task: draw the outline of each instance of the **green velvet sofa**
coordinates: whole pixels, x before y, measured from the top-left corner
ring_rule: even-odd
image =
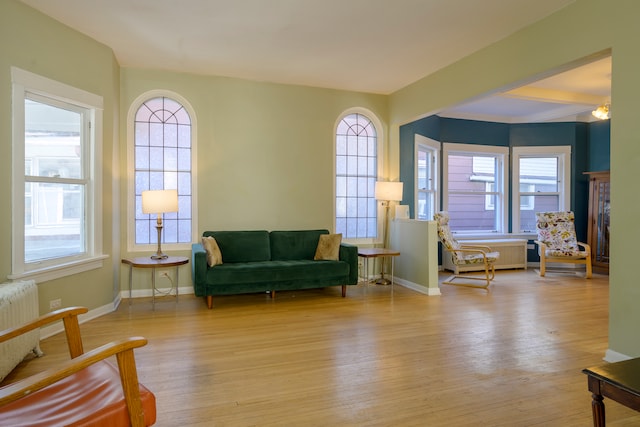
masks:
[[[204,231],[203,237],[210,236],[214,237],[222,255],[222,264],[210,267],[207,262],[207,255],[202,243],[192,244],[192,270],[195,295],[206,298],[208,308],[213,308],[213,295],[223,295],[262,292],[269,291],[273,298],[275,291],[317,288],[332,286],[342,286],[342,296],[346,297],[346,285],[356,285],[358,281],[358,259],[357,246],[341,243],[339,251],[339,260],[313,260],[321,233],[329,234],[328,230],[269,231],[261,230],[251,231]]]

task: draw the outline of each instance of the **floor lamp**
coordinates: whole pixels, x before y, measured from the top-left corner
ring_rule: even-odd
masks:
[[[376,200],[380,201],[385,210],[383,228],[383,248],[387,248],[388,240],[388,227],[390,203],[392,201],[401,201],[403,196],[403,182],[391,182],[377,181],[375,184],[375,196]],[[378,284],[382,284],[386,285],[390,284],[390,281],[384,277],[384,257],[382,261],[381,277],[375,282]]]
[[[157,234],[157,250],[156,254],[152,255],[150,259],[161,260],[169,257],[163,253],[162,254],[161,243],[161,235],[163,226],[162,219],[162,214],[165,213],[178,211],[178,199],[177,190],[151,190],[142,192],[142,210],[144,214],[157,214],[157,220],[156,224]]]

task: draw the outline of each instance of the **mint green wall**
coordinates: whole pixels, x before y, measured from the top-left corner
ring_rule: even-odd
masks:
[[[640,170],[640,145],[637,135],[637,101],[640,97],[640,57],[637,53],[637,42],[640,32],[636,19],[640,11],[640,2],[629,0],[606,2],[598,0],[580,0],[541,21],[463,59],[393,94],[390,101],[390,120],[391,150],[398,152],[398,126],[435,113],[440,109],[503,87],[520,84],[576,61],[598,56],[605,52],[612,52],[613,63],[612,84],[612,98],[615,114],[611,120],[611,152],[612,210],[610,290],[609,345],[608,357],[613,359],[617,355],[640,356],[640,342],[637,338],[636,325],[640,323],[640,311],[636,308],[640,301],[640,289],[634,269],[630,268],[636,256],[636,242],[640,240],[640,231],[636,219],[640,214],[640,204],[635,196],[625,196],[637,192],[635,188]]]
[[[115,294],[114,285],[114,261],[119,245],[113,243],[113,205],[112,201],[113,183],[113,151],[116,135],[114,125],[117,121],[119,104],[119,79],[118,68],[111,49],[47,17],[15,0],[2,0],[0,4],[0,180],[0,200],[11,201],[11,159],[12,153],[11,130],[11,75],[10,66],[14,66],[81,89],[102,96],[104,101],[104,114],[103,149],[99,155],[103,162],[104,171],[102,192],[104,253],[110,256],[104,263],[103,268],[44,283],[39,283],[40,312],[48,312],[50,299],[61,298],[64,305],[84,305],[91,309],[112,303]],[[0,282],[11,273],[11,204],[6,202],[0,206],[0,260]]]
[[[341,113],[352,107],[363,107],[371,111],[385,124],[387,115],[387,96],[329,90],[297,86],[263,83],[223,77],[198,76],[171,72],[123,68],[121,72],[121,126],[120,133],[121,175],[127,176],[126,164],[127,136],[125,123],[131,104],[143,93],[156,89],[162,89],[177,93],[186,99],[195,110],[197,127],[195,177],[197,188],[197,231],[200,236],[204,230],[333,228],[334,216],[333,186],[334,162],[334,131],[336,122]],[[121,184],[121,216],[126,219],[127,194],[126,181]],[[123,254],[126,250],[126,226],[121,231]],[[148,286],[141,276],[136,282],[138,287]]]
[[[247,82],[242,80],[127,69],[120,71],[110,49],[38,13],[15,0],[0,1],[0,178],[5,184],[0,187],[0,198],[11,199],[11,95],[10,66],[16,66],[103,96],[105,103],[103,142],[103,207],[105,252],[111,255],[104,268],[40,285],[41,312],[50,298],[61,297],[64,304],[79,304],[98,308],[113,299],[121,250],[126,255],[125,231],[126,197],[126,111],[132,99],[148,89],[168,89],[179,93],[190,101],[198,115],[198,230],[213,228],[296,228],[310,226],[332,227],[333,193],[327,182],[332,182],[332,132],[337,114],[352,106],[368,107],[389,125],[388,178],[397,179],[399,171],[398,142],[400,125],[436,113],[440,109],[505,86],[517,85],[569,63],[610,50],[613,54],[612,96],[614,116],[611,121],[611,166],[613,213],[610,288],[610,351],[631,356],[640,356],[640,344],[633,329],[640,321],[640,287],[631,268],[640,231],[635,220],[640,214],[640,204],[624,193],[634,194],[640,166],[640,144],[637,139],[637,101],[640,97],[640,57],[637,53],[639,2],[632,0],[579,0],[547,18],[406,87],[388,97],[300,87]],[[0,224],[0,277],[10,273],[11,206],[5,204],[0,210],[3,220]]]

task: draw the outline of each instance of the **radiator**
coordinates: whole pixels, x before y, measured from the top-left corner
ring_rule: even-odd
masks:
[[[39,317],[38,290],[34,280],[0,284],[0,330],[14,327]],[[0,344],[0,381],[6,377],[24,358],[28,353],[33,352],[38,356],[42,355],[39,347],[40,331],[37,329]]]
[[[500,253],[499,259],[495,264],[495,269],[506,269],[527,268],[527,239],[486,239],[484,240],[459,240],[460,244],[488,246],[492,251]],[[484,264],[475,264],[462,267],[458,267],[453,264],[450,253],[444,250],[443,255],[443,268],[452,271],[456,274],[463,272],[484,270]]]

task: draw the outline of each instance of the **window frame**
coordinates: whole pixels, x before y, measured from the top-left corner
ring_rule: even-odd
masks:
[[[103,259],[109,257],[103,253],[102,225],[102,164],[99,159],[102,152],[102,135],[103,97],[15,67],[11,67],[13,113],[12,114],[12,190],[12,272],[7,278],[12,279],[33,279],[37,282],[47,281],[103,267]],[[38,98],[51,101],[51,105],[66,105],[81,109],[89,117],[82,123],[90,123],[89,127],[84,129],[82,167],[86,169],[83,178],[85,184],[84,211],[85,215],[84,252],[80,254],[32,262],[25,262],[25,183],[28,182],[26,175],[25,142],[25,99]],[[59,182],[66,181],[58,177]]]
[[[161,97],[169,98],[181,104],[189,115],[191,122],[191,243],[170,243],[162,242],[162,247],[165,252],[191,250],[192,243],[198,241],[197,194],[197,119],[195,111],[187,99],[175,92],[161,89],[155,89],[140,94],[130,105],[127,117],[127,210],[127,249],[129,253],[148,252],[156,252],[158,243],[142,244],[137,244],[135,240],[136,234],[135,222],[136,216],[136,209],[135,202],[136,198],[135,181],[135,119],[139,108],[148,100]]]
[[[520,197],[522,192],[520,190],[520,160],[522,157],[535,158],[541,158],[556,157],[558,160],[558,177],[563,180],[558,186],[558,191],[544,194],[558,193],[559,197],[559,205],[558,209],[561,211],[570,209],[571,187],[571,171],[572,167],[571,160],[572,151],[570,145],[559,145],[557,146],[520,146],[512,148],[512,229],[514,233],[529,235],[536,235],[536,230],[530,230],[522,231],[520,225]]]
[[[456,143],[448,143],[444,142],[442,149],[442,190],[443,210],[449,210],[449,196],[450,194],[448,181],[449,163],[449,155],[455,155],[472,156],[475,154],[482,156],[490,155],[495,156],[498,162],[496,169],[496,190],[494,194],[499,202],[494,207],[496,218],[496,230],[473,230],[461,231],[451,230],[455,234],[470,236],[493,236],[507,233],[508,227],[508,189],[509,147]]]
[[[438,212],[439,202],[439,164],[440,160],[441,142],[416,134],[414,138],[414,202],[414,218],[420,220],[432,220],[435,213]],[[422,190],[419,186],[419,170],[418,159],[420,151],[428,152],[432,162],[431,168],[429,168],[430,176],[426,178],[431,180],[431,188]],[[432,211],[426,213],[424,218],[419,217],[419,202],[421,193],[427,194],[427,197],[432,199]]]
[[[383,167],[382,167],[384,159],[383,150],[384,145],[383,134],[384,129],[382,123],[376,115],[370,110],[360,107],[355,107],[346,110],[339,114],[333,129],[333,229],[337,230],[337,218],[336,214],[337,204],[337,171],[336,167],[337,153],[337,129],[342,120],[347,116],[354,114],[359,114],[365,116],[372,124],[376,132],[376,181],[382,180]],[[375,244],[382,244],[383,235],[383,230],[384,208],[381,203],[376,200],[373,193],[371,197],[375,200],[376,208],[377,234],[375,237],[357,238],[347,238],[343,236],[343,240],[347,243],[364,245]]]

